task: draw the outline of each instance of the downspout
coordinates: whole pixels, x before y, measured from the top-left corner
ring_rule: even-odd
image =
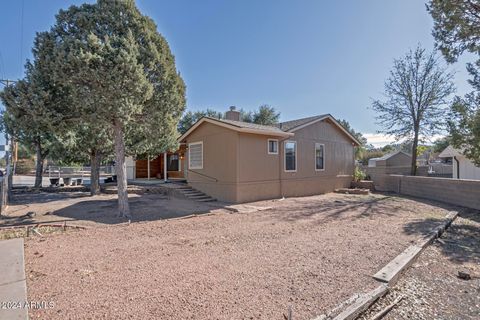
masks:
[[[460,174],[459,161],[455,155],[453,158],[455,161],[457,165],[457,179],[460,179]]]
[[[280,193],[280,197],[282,198],[284,197],[283,193],[283,189],[282,174],[282,155],[280,146],[283,142],[285,140],[279,140],[278,150],[279,168],[279,175],[278,177],[279,181]]]

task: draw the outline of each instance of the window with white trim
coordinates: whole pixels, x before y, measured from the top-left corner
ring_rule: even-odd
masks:
[[[203,169],[203,142],[193,142],[195,143],[190,143],[188,147],[189,157],[189,169]]]
[[[294,141],[285,141],[284,147],[285,155],[285,171],[289,171],[292,172],[296,171],[297,164],[296,161],[296,142]]]
[[[316,143],[315,144],[315,170],[317,171],[321,171],[325,169],[325,161],[324,152],[325,154],[324,148],[325,150],[324,144]]]
[[[268,154],[278,154],[278,140],[274,139],[268,139]]]

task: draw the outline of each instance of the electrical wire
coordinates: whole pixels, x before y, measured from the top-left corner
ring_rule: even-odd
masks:
[[[21,24],[20,28],[21,32],[20,39],[20,68],[23,72],[24,63],[23,62],[23,43],[24,25],[24,0],[22,0],[21,11],[21,19],[20,24]]]
[[[5,79],[5,69],[4,64],[3,57],[1,53],[1,50],[0,53],[0,73],[1,79]]]

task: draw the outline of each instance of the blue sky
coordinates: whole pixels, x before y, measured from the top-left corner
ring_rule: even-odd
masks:
[[[375,123],[373,111],[369,109],[371,99],[381,97],[384,80],[388,75],[393,59],[401,56],[419,43],[428,49],[433,49],[432,20],[426,11],[424,2],[419,0],[331,1],[305,0],[300,1],[282,0],[202,0],[178,0],[174,1],[136,0],[140,10],[154,19],[160,32],[166,37],[176,58],[177,66],[187,85],[187,105],[190,110],[213,108],[223,111],[230,105],[252,110],[262,104],[272,105],[280,111],[282,121],[319,114],[330,113],[336,117],[348,120],[355,129],[368,134],[372,142],[386,139],[374,134],[379,128]],[[36,0],[23,0],[23,22],[22,21],[22,1],[0,0],[0,77],[17,79],[22,76],[24,60],[29,58],[35,32],[46,30],[54,23],[54,15],[61,8],[66,8],[71,4],[79,4],[86,1]],[[465,65],[466,57],[449,67],[456,75],[457,95],[470,91]]]

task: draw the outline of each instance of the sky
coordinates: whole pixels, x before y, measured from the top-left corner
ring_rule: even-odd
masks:
[[[339,119],[346,119],[355,130],[362,132],[376,147],[394,141],[376,132],[381,128],[375,123],[375,113],[369,108],[373,99],[382,98],[383,86],[394,60],[420,44],[429,50],[433,50],[434,40],[431,34],[433,22],[425,7],[425,2],[420,0],[398,0],[330,1],[308,0],[297,1],[285,0],[202,0],[136,0],[139,9],[155,21],[159,32],[165,36],[176,59],[176,64],[187,86],[187,110],[211,108],[224,112],[231,106],[252,110],[263,104],[271,105],[281,112],[281,121],[327,113]],[[22,78],[25,59],[31,58],[31,49],[36,32],[48,30],[55,20],[54,16],[60,9],[90,1],[48,0],[0,0],[0,78],[17,79]],[[468,57],[462,57],[458,63],[447,67],[454,73],[458,96],[470,92],[465,67]]]

